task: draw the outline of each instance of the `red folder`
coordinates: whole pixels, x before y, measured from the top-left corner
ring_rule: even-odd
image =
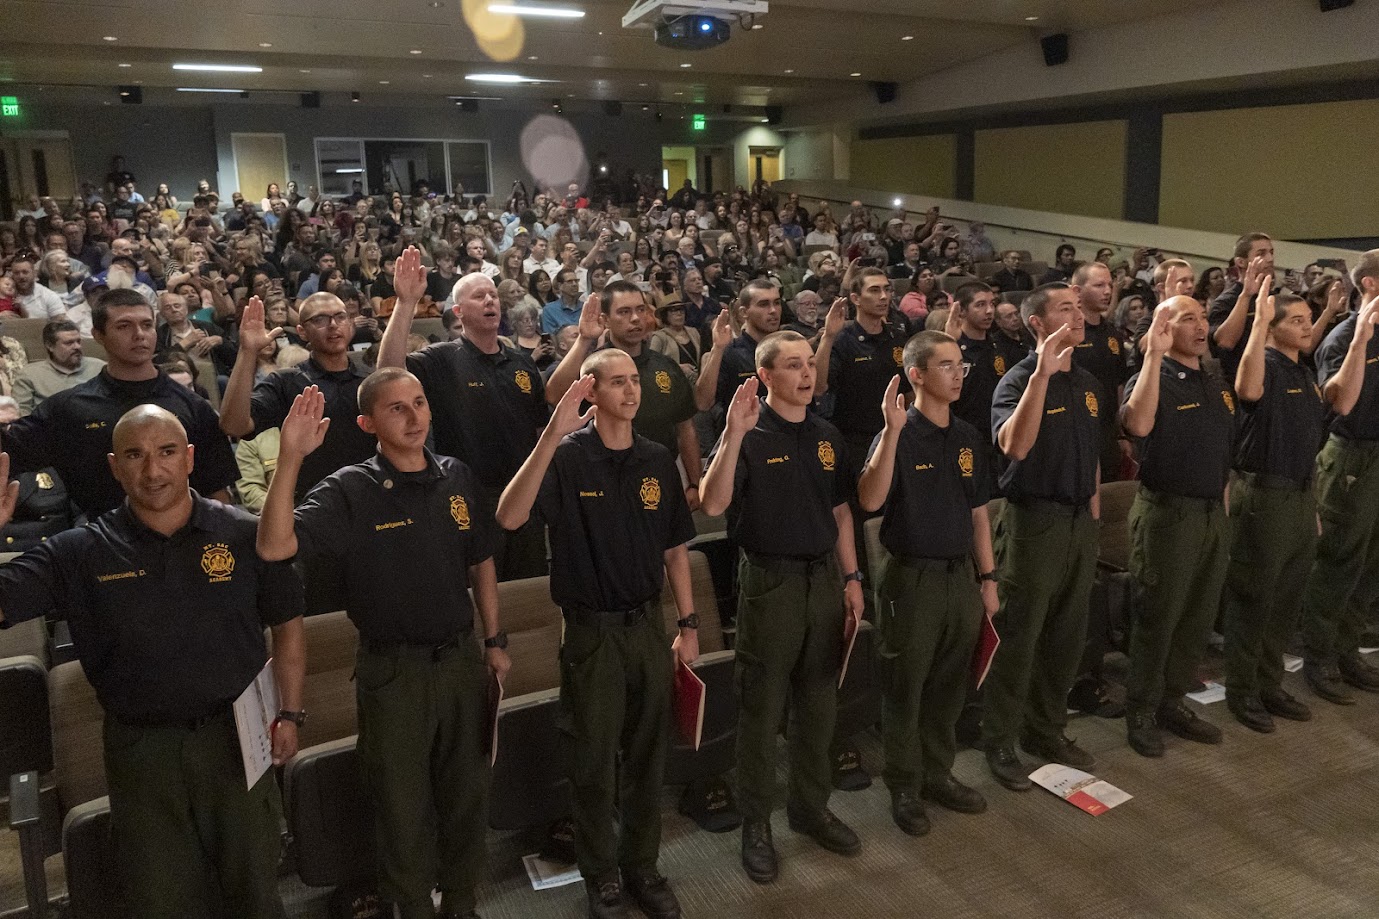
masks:
[[[984,613],[980,634],[974,652],[972,664],[973,674],[976,678],[976,684],[979,689],[989,673],[992,661],[1000,644],[1000,639],[989,614]]]
[[[496,675],[490,674],[487,690],[487,724],[486,739],[488,743],[487,752],[491,768],[496,761],[498,746],[498,732],[499,710],[500,704],[504,696],[504,689]]]
[[[674,676],[673,695],[674,718],[678,730],[683,740],[698,751],[701,743],[706,697],[706,687],[704,683],[690,667],[677,659]]]
[[[859,620],[849,613],[845,613],[844,634],[844,651],[837,685],[840,690],[843,685],[852,653],[854,648],[859,627]]]

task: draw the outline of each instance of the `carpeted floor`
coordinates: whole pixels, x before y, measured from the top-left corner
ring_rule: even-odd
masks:
[[[1379,697],[1365,696],[1353,708],[1336,707],[1310,697],[1297,674],[1288,675],[1287,687],[1314,707],[1311,723],[1280,722],[1275,735],[1260,736],[1236,724],[1221,703],[1198,709],[1226,731],[1221,747],[1204,747],[1169,737],[1165,759],[1142,759],[1125,744],[1123,722],[1079,717],[1069,732],[1098,759],[1096,774],[1134,795],[1134,799],[1099,817],[1090,816],[1040,789],[1017,795],[995,785],[977,751],[960,753],[956,773],[989,797],[990,809],[982,816],[962,816],[930,807],[933,831],[921,840],[905,836],[890,822],[888,794],[879,781],[866,791],[834,794],[833,810],[863,835],[864,851],[852,860],[830,855],[788,829],[779,810],[774,824],[783,870],[777,883],[763,888],[749,881],[738,866],[738,833],[708,834],[676,813],[668,790],[661,870],[673,881],[688,917],[975,917],[1267,919],[1375,917],[1379,908]],[[531,890],[519,857],[537,849],[530,836],[493,834],[490,841],[491,880],[481,892],[480,913],[488,919],[583,916],[585,906],[581,884],[540,892]],[[23,903],[13,835],[0,832],[0,914]],[[325,893],[284,882],[290,915],[325,919]],[[879,738],[863,735],[863,763],[875,775],[881,770]]]

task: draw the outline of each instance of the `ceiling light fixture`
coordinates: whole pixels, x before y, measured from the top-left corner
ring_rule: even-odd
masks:
[[[476,73],[466,75],[465,79],[472,82],[509,85],[547,83],[556,81],[536,79],[509,73]]]
[[[792,74],[795,72],[794,69],[787,69],[783,71],[786,74]]]
[[[175,90],[179,92],[198,93],[229,93],[238,94],[244,91],[240,89],[220,88],[179,87]]]
[[[679,65],[683,69],[688,69],[692,67],[692,63],[683,63]]]
[[[539,18],[580,19],[585,16],[585,11],[579,8],[526,3],[495,2],[489,3],[487,9],[492,13],[507,14],[517,16]]]
[[[299,69],[299,73],[308,74],[312,71],[309,69]]]
[[[380,80],[378,85],[389,85],[390,81],[386,80]]]
[[[1027,16],[1024,21],[1031,22],[1036,21],[1040,18],[1037,16]]]
[[[351,94],[351,100],[353,103],[357,103],[361,101],[361,97],[359,91],[352,91]]]
[[[115,36],[103,36],[103,40],[107,42],[114,42],[119,39]]]
[[[257,45],[261,48],[270,48],[274,45],[270,42],[261,42]]]
[[[760,30],[764,29],[764,25],[758,23],[751,26],[751,30]]]
[[[419,55],[423,52],[419,49],[411,49],[408,54],[415,55]]]
[[[850,72],[850,77],[856,78],[861,76],[861,72],[852,72],[851,74]]]
[[[261,73],[263,68],[251,65],[194,64],[189,63],[172,64],[172,69],[179,71],[242,73]]]
[[[914,39],[914,35],[906,35],[901,37],[901,41],[910,41]]]
[[[117,67],[124,68],[128,68],[132,67],[132,65],[128,63],[120,63]]]

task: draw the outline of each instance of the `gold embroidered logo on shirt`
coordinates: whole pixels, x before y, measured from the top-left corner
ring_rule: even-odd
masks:
[[[973,451],[969,448],[965,447],[959,450],[958,459],[958,466],[963,477],[972,477],[974,469],[974,456]]]
[[[209,578],[211,583],[229,581],[235,566],[235,559],[228,547],[222,543],[205,546],[200,563],[203,571]]]
[[[999,376],[1003,376],[1006,371],[1006,364],[1002,355],[997,354],[994,358],[993,364],[995,371]]]
[[[1119,355],[1121,351],[1121,346],[1119,340],[1115,335],[1111,335],[1108,339],[1108,349],[1113,353]]]
[[[470,513],[465,498],[461,495],[452,495],[449,504],[450,513],[460,530],[469,530],[471,525]]]
[[[899,366],[903,365],[903,347],[898,346],[893,348],[893,358],[896,365]]]
[[[35,477],[36,486],[40,489],[46,490],[54,488],[55,483],[50,474],[46,472],[38,472]]]
[[[639,494],[646,510],[656,510],[661,500],[662,494],[658,479],[654,477],[647,477],[643,479]]]
[[[1323,397],[1323,393],[1318,383],[1314,382],[1313,386],[1316,396],[1320,401]]]
[[[1085,403],[1091,417],[1095,418],[1099,417],[1099,406],[1098,401],[1094,393],[1087,391],[1085,394]]]
[[[530,394],[532,390],[532,384],[530,376],[526,370],[518,370],[515,374],[515,382],[519,390],[524,394]]]
[[[663,370],[655,372],[654,378],[655,384],[659,392],[663,394],[669,394],[672,388],[671,379],[668,373]]]
[[[1222,390],[1222,395],[1223,401],[1229,412],[1234,415],[1236,411],[1236,408],[1234,400],[1230,392],[1226,390]]]
[[[833,446],[830,441],[820,441],[818,447],[818,457],[825,471],[833,471],[835,468],[836,458]]]

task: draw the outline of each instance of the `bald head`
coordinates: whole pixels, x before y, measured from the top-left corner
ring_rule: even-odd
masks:
[[[636,373],[635,362],[624,352],[615,348],[607,348],[596,352],[586,358],[581,366],[581,376],[591,374],[600,382],[611,373]]]
[[[299,323],[305,324],[308,319],[319,313],[333,314],[345,310],[345,306],[342,300],[333,293],[320,291],[307,297],[298,308]]]
[[[146,435],[155,435],[169,443],[185,448],[189,441],[184,427],[179,419],[167,410],[153,404],[144,404],[131,409],[122,416],[115,426],[112,437],[114,452],[118,454],[133,443],[146,439]]]

